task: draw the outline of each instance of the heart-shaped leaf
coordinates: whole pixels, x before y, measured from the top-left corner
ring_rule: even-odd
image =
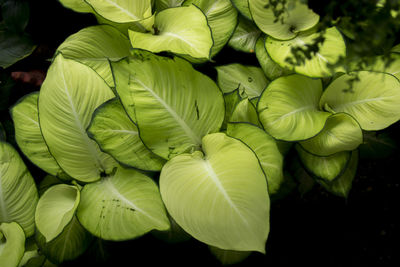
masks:
[[[23,230],[15,221],[10,223],[0,223],[0,262],[3,267],[9,266],[11,267],[18,266],[23,256],[25,249],[25,235]]]

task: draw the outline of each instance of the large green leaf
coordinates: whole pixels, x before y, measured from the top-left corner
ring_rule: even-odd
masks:
[[[285,41],[280,40],[269,37],[266,40],[266,48],[272,59],[282,67],[292,69],[296,72],[311,77],[324,77],[331,76],[333,73],[329,65],[337,63],[338,60],[346,55],[346,48],[344,40],[339,31],[334,27],[326,29],[325,33],[314,33],[313,30],[302,33],[292,39]],[[310,45],[314,43],[316,39],[322,35],[324,42],[318,46],[319,50],[311,54],[311,58],[305,58],[305,62],[299,65],[293,64],[297,61],[292,53],[292,49],[301,49],[305,50]],[[334,71],[343,70],[340,68],[335,68]]]
[[[331,182],[338,178],[344,171],[348,164],[351,156],[351,152],[345,151],[334,154],[330,156],[322,157],[311,154],[304,150],[300,145],[296,145],[296,149],[300,158],[300,159],[306,170],[318,178],[326,181]]]
[[[276,10],[274,10],[273,4],[268,0],[249,0],[249,5],[252,17],[255,22],[260,29],[267,34],[277,39],[286,40],[294,38],[298,33],[309,29],[316,25],[319,20],[319,16],[310,9],[300,0],[286,0],[284,6],[280,3],[276,6]],[[276,15],[274,11],[282,11],[278,20],[276,19]]]
[[[35,228],[34,216],[36,205],[38,201],[38,193],[33,178],[15,149],[10,145],[0,141],[0,222],[17,222],[23,229],[27,237],[33,235]]]
[[[248,20],[252,20],[252,17],[250,12],[248,0],[231,0],[231,1],[234,6],[240,13],[242,15],[248,19]]]
[[[229,40],[228,45],[236,50],[248,53],[254,53],[255,49],[256,42],[261,33],[261,32],[253,22],[243,17],[239,16],[239,21],[237,26],[232,36]]]
[[[245,123],[229,123],[228,125],[227,134],[238,139],[239,139],[249,146],[255,153],[260,162],[268,182],[268,190],[270,195],[277,193],[284,179],[283,174],[283,157],[280,152],[275,140],[264,131],[258,127]]]
[[[322,85],[321,81],[296,74],[281,77],[271,82],[261,96],[257,106],[260,121],[267,132],[277,139],[287,141],[297,141],[307,139],[314,136],[322,130],[327,119],[331,114],[327,112],[323,112],[319,110],[318,105],[322,92]]]
[[[36,226],[46,239],[46,242],[49,242],[58,236],[72,219],[80,201],[80,192],[77,187],[64,184],[60,184],[50,187],[40,198],[36,209],[35,218]]]
[[[86,0],[59,0],[64,7],[71,9],[77,12],[86,13],[92,12],[92,8],[84,1]]]
[[[193,4],[200,8],[203,12],[206,17],[212,33],[212,38],[214,43],[211,50],[211,57],[215,56],[225,45],[228,41],[232,35],[234,31],[237,24],[237,11],[232,5],[231,0],[186,0],[184,5]]]
[[[362,70],[367,71],[365,70],[380,72],[385,72],[391,74],[397,78],[400,79],[400,54],[396,53],[392,53],[387,57],[381,56],[377,56],[372,58],[373,62],[373,64],[368,64],[359,68],[358,66],[353,70]],[[388,65],[387,59],[388,60],[389,59],[390,60],[390,64]]]
[[[155,0],[155,6],[157,11],[160,11],[169,8],[177,7],[182,5],[185,0]]]
[[[119,99],[113,99],[100,106],[95,112],[91,123],[88,129],[89,136],[91,136],[100,146],[103,151],[105,151],[111,155],[118,161],[123,164],[143,170],[156,171],[160,171],[165,161],[153,153],[145,147],[139,136],[139,131],[136,125],[129,118],[121,104]]]
[[[390,74],[364,71],[360,71],[351,74],[343,75],[332,82],[324,92],[320,101],[320,108],[324,107],[335,112],[344,112],[349,114],[355,118],[363,130],[371,131],[383,129],[394,123],[400,119],[400,81]],[[358,80],[353,81],[350,86],[349,81],[354,79],[357,74]]]
[[[274,61],[272,59],[268,53],[265,47],[265,36],[260,36],[256,42],[255,51],[258,61],[266,76],[269,80],[273,80],[281,76],[287,75],[293,72],[289,70],[284,68],[280,66]]]
[[[337,178],[333,181],[317,180],[325,189],[333,194],[338,196],[347,198],[348,195],[352,187],[352,183],[354,179],[357,170],[358,164],[358,158],[359,158],[357,149],[351,153],[351,156],[346,168],[342,174]]]
[[[88,137],[86,130],[91,120],[94,110],[100,105],[114,96],[111,90],[100,76],[90,68],[82,64],[72,60],[66,59],[60,53],[50,67],[46,79],[42,85],[39,97],[39,120],[43,136],[49,148],[50,153],[52,154],[60,166],[67,174],[76,179],[85,182],[91,182],[99,179],[102,173],[110,173],[117,163],[108,155],[102,152],[96,143]]]
[[[261,126],[261,125],[258,119],[258,116],[256,108],[251,102],[248,98],[247,98],[240,101],[235,108],[229,121],[232,122],[247,122],[257,126]]]
[[[0,223],[0,260],[1,266],[8,267],[17,267],[23,256],[25,248],[25,235],[23,230],[16,222],[9,223]]]
[[[224,93],[228,93],[238,89],[241,96],[244,97],[248,96],[250,98],[258,97],[269,83],[263,72],[261,68],[253,66],[246,66],[235,63],[232,64],[226,65],[216,67],[218,74],[218,84],[221,89]]]
[[[65,58],[73,59],[86,65],[92,68],[106,81],[109,86],[113,87],[114,83],[109,62],[110,61],[116,61],[130,54],[130,40],[114,27],[107,25],[98,25],[85,28],[78,32],[68,37],[57,49],[57,51],[62,53]]]
[[[10,110],[10,112],[14,123],[15,131],[15,138],[18,145],[22,152],[35,164],[46,172],[55,176],[61,173],[62,171],[58,164],[50,153],[42,135],[39,123],[38,110],[38,100],[39,92],[35,92],[26,96],[25,96],[15,105]]]
[[[125,23],[138,21],[150,17],[152,14],[152,0],[138,0],[134,1],[120,0],[101,0],[103,1],[95,0],[83,0],[91,6],[96,13],[108,20],[119,23]]]
[[[125,240],[138,237],[154,229],[161,230],[167,230],[170,225],[157,185],[148,177],[133,169],[126,169],[120,166],[114,174],[95,183],[85,185],[81,192],[81,202],[78,208],[77,216],[79,220],[86,229],[94,235],[107,240]]]
[[[331,116],[327,119],[326,124],[324,128],[319,134],[314,137],[305,141],[300,142],[300,144],[304,149],[313,154],[320,156],[327,156],[343,151],[351,151],[357,148],[363,141],[363,134],[361,129],[356,120],[349,115],[345,113],[338,113]]]
[[[167,159],[184,152],[200,147],[202,137],[206,134],[219,131],[224,118],[224,103],[222,94],[215,83],[208,77],[194,70],[190,63],[177,57],[173,59],[157,56],[150,53],[137,51],[134,57],[112,64],[113,71],[116,81],[116,89],[121,99],[122,104],[130,117],[136,117],[141,139],[150,150],[163,158]]]
[[[269,209],[270,205],[266,180],[257,158],[252,150],[238,140],[231,138],[222,133],[215,133],[204,137],[202,146],[204,153],[197,151],[191,154],[183,154],[175,157],[164,165],[160,177],[160,189],[163,200],[170,214],[184,230],[197,239],[207,244],[226,250],[251,251],[257,251],[265,253],[265,244],[269,231]]]
[[[88,247],[92,241],[92,237],[89,232],[85,230],[79,222],[75,215],[68,224],[64,229],[61,234],[51,241],[46,243],[46,239],[38,230],[35,236],[36,240],[41,252],[49,259],[54,263],[58,264],[68,260],[72,260],[76,258],[84,252]]]
[[[133,48],[137,48],[147,50],[156,53],[163,51],[167,51],[178,54],[188,55],[195,58],[210,58],[211,49],[213,45],[211,30],[207,22],[207,18],[200,9],[193,5],[166,9],[156,14],[154,27],[155,31],[154,35],[150,33],[142,33],[133,31],[129,31],[129,36]]]

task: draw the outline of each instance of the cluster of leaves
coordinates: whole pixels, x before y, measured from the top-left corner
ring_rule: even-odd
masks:
[[[347,197],[358,165],[358,149],[366,132],[373,133],[388,127],[400,119],[400,81],[400,58],[398,46],[392,49],[393,64],[388,67],[379,56],[373,65],[352,67],[353,72],[346,73],[346,68],[336,63],[346,56],[345,38],[335,26],[319,31],[319,16],[300,0],[275,1],[257,0],[155,0],[128,1],[60,0],[63,5],[76,11],[94,14],[101,25],[85,28],[67,38],[58,48],[40,91],[25,96],[9,110],[14,121],[16,142],[24,155],[49,175],[36,187],[34,180],[14,148],[5,142],[0,130],[0,261],[12,266],[43,263],[47,259],[56,264],[76,258],[85,251],[93,238],[118,241],[136,238],[154,230],[186,233],[210,246],[212,252],[223,262],[230,263],[243,259],[252,251],[264,252],[269,232],[270,200],[281,196],[291,182],[284,170],[284,157],[293,144],[298,158],[295,172],[307,173],[333,194]],[[214,67],[218,74],[216,82],[193,67],[211,60],[227,45],[243,52],[255,52],[260,66],[233,64]],[[296,59],[293,49],[305,50],[317,40],[323,40],[300,64],[294,63]],[[35,241],[29,248],[25,244],[25,238],[33,236]],[[355,75],[358,79],[349,85]]]

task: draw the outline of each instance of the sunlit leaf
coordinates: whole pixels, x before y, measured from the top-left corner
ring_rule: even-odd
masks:
[[[255,107],[248,98],[246,98],[239,102],[235,108],[230,119],[230,122],[247,122],[257,126],[261,126],[260,121],[259,123],[257,111]]]
[[[100,105],[114,96],[111,90],[100,76],[92,69],[78,62],[68,59],[59,54],[51,65],[41,89],[39,97],[39,120],[43,136],[49,148],[50,153],[52,154],[60,166],[67,174],[76,179],[81,181],[88,182],[98,180],[102,173],[110,173],[117,163],[107,154],[103,153],[95,142],[87,136],[86,130],[91,120],[94,110]]]
[[[231,1],[234,6],[240,13],[242,15],[249,20],[252,20],[251,14],[250,12],[248,0],[231,0]]]
[[[342,112],[347,113],[354,117],[360,125],[363,130],[371,131],[383,129],[396,122],[400,119],[400,85],[399,80],[390,74],[365,71],[361,71],[350,74],[343,75],[333,81],[324,92],[320,101],[320,107],[327,107],[335,112]],[[349,81],[353,79],[356,74],[358,79],[349,84]]]
[[[322,81],[295,74],[287,76],[281,77],[271,82],[261,96],[257,107],[260,121],[267,132],[277,139],[287,141],[297,141],[307,139],[314,136],[320,132],[323,128],[327,119],[331,114],[327,112],[320,111],[318,105],[322,92]]]
[[[236,50],[248,53],[254,53],[255,49],[256,42],[261,33],[261,32],[253,22],[240,16],[238,24],[232,36],[229,40],[228,45]]]
[[[251,251],[257,251],[265,253],[265,244],[269,231],[269,201],[268,190],[265,176],[255,154],[248,147],[238,140],[229,137],[222,133],[215,133],[204,137],[202,146],[204,153],[197,151],[191,154],[182,154],[171,159],[162,169],[160,179],[160,189],[163,200],[170,214],[184,230],[197,239],[207,244],[226,250]]]

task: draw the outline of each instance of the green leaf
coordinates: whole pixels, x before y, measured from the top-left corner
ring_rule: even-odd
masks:
[[[218,74],[218,85],[224,93],[229,93],[235,90],[235,89],[239,89],[240,97],[247,97],[251,98],[258,97],[269,83],[263,72],[261,68],[253,66],[246,66],[235,63],[216,67]]]
[[[351,156],[351,152],[345,151],[334,154],[330,156],[322,157],[311,154],[304,150],[300,145],[296,145],[296,149],[300,158],[300,159],[306,170],[318,178],[326,181],[331,182],[338,178],[344,171],[348,164]]]
[[[363,141],[363,134],[361,129],[356,120],[346,113],[338,113],[329,117],[323,130],[318,134],[310,139],[300,142],[300,145],[307,151],[318,156],[327,156],[344,151],[351,151],[357,148]]]
[[[52,154],[60,166],[67,174],[76,179],[83,182],[91,182],[99,179],[102,173],[110,173],[117,164],[108,154],[103,153],[95,142],[87,135],[86,130],[91,120],[94,110],[101,104],[114,97],[111,90],[100,76],[90,68],[78,62],[68,59],[67,60],[60,53],[55,59],[48,72],[47,77],[42,86],[39,97],[39,120],[43,136],[49,148],[50,153]]]
[[[46,175],[43,179],[39,184],[38,189],[39,197],[42,196],[45,191],[54,185],[61,184],[63,183],[63,181],[54,176],[50,175]]]
[[[5,1],[1,6],[1,13],[4,25],[7,29],[13,32],[23,32],[27,25],[29,20],[29,13],[30,13],[28,1]]]
[[[297,141],[307,139],[316,135],[323,129],[327,118],[332,114],[320,111],[318,105],[322,92],[322,81],[295,74],[287,76],[281,77],[271,82],[261,96],[257,107],[260,121],[267,132],[277,139],[287,141]]]
[[[259,28],[265,33],[277,39],[286,40],[294,38],[300,32],[310,29],[317,24],[319,20],[319,16],[310,9],[300,0],[291,0],[285,1],[284,7],[280,2],[277,7],[278,11],[283,11],[278,20],[273,9],[273,5],[270,1],[264,0],[249,0],[249,5],[252,17]]]
[[[398,145],[396,141],[395,136],[388,132],[382,131],[384,132],[363,132],[363,144],[359,145],[360,158],[370,158],[375,159],[386,158],[393,154],[398,148]]]
[[[28,36],[21,34],[10,32],[3,29],[3,27],[0,27],[0,67],[5,68],[9,67],[18,61],[23,59],[28,56],[33,52],[36,47]]]
[[[131,1],[121,0],[106,0],[102,1],[92,0],[83,0],[91,6],[96,13],[108,20],[119,23],[125,23],[138,21],[150,17],[152,14],[152,1],[150,0]]]
[[[393,53],[400,53],[400,44],[399,44],[395,46],[391,49],[392,54]]]
[[[282,67],[294,70],[296,72],[311,77],[325,77],[332,76],[333,71],[342,71],[342,68],[338,67],[333,69],[329,66],[336,63],[341,57],[345,57],[346,53],[346,48],[344,40],[339,31],[334,27],[326,29],[325,33],[314,33],[313,30],[301,33],[294,38],[286,41],[275,39],[269,36],[266,40],[266,48],[272,59]],[[307,47],[315,42],[315,40],[321,36],[325,38],[323,43],[318,45],[319,49],[318,52],[313,53],[310,58],[305,58],[305,62],[299,65],[295,65],[296,60],[292,52],[293,49],[307,49]]]
[[[231,0],[231,1],[234,6],[240,13],[242,15],[249,20],[252,20],[252,17],[250,12],[248,0]]]
[[[321,180],[317,180],[326,190],[337,196],[347,198],[352,186],[352,183],[354,179],[357,170],[358,164],[358,158],[359,158],[357,149],[351,153],[351,157],[347,166],[342,175],[333,181],[329,182]]]
[[[46,239],[38,230],[35,237],[41,252],[52,262],[58,264],[62,263],[62,262],[75,259],[79,256],[86,251],[92,240],[92,236],[81,225],[75,215],[69,223],[64,229],[61,234],[51,241],[46,244]]]
[[[213,45],[212,34],[206,17],[200,9],[193,5],[166,9],[156,14],[154,27],[155,31],[155,35],[148,33],[142,33],[133,31],[129,31],[129,37],[133,48],[137,48],[147,50],[156,53],[164,51],[180,54],[188,55],[195,58],[210,58],[211,49]]]
[[[38,193],[33,178],[15,149],[10,145],[0,141],[0,222],[17,222],[23,229],[27,237],[33,235],[35,230],[35,225],[34,218],[35,210],[38,199]]]
[[[261,33],[261,32],[253,22],[245,18],[240,16],[238,24],[232,36],[229,40],[228,45],[236,50],[248,53],[254,53],[255,49],[256,42]]]
[[[236,107],[240,102],[242,99],[239,93],[239,89],[237,89],[229,93],[226,93],[223,95],[225,104],[225,115],[223,123],[221,129],[226,129],[227,125],[227,124],[231,119],[233,113]]]
[[[193,4],[202,10],[207,19],[212,34],[212,38],[214,43],[211,50],[211,58],[217,54],[227,43],[234,31],[237,24],[237,11],[232,5],[231,0],[186,0],[185,5]]]
[[[400,84],[397,78],[389,74],[364,71],[357,72],[343,75],[333,81],[324,92],[320,101],[320,107],[325,107],[326,105],[335,112],[342,112],[347,113],[354,117],[360,125],[363,130],[371,131],[380,130],[385,128],[396,122],[400,119]],[[350,88],[349,80],[354,80],[355,74],[359,80],[353,81]]]
[[[0,223],[0,262],[2,266],[7,267],[17,267],[23,256],[25,248],[25,235],[23,230],[16,222],[9,223]]]
[[[114,175],[104,178],[98,182],[85,185],[81,193],[81,202],[78,208],[77,215],[79,220],[86,229],[94,235],[106,240],[125,240],[135,238],[145,234],[151,230],[155,229],[160,230],[166,230],[170,227],[169,222],[157,185],[148,177],[132,169],[126,169],[120,166],[116,171]]]
[[[91,123],[88,129],[89,136],[94,139],[98,143],[102,150],[110,154],[118,161],[123,164],[143,170],[156,171],[160,170],[165,162],[163,159],[154,154],[145,147],[139,136],[139,131],[136,125],[129,118],[121,104],[119,99],[113,99],[100,106],[95,112]]]
[[[204,153],[197,151],[191,154],[183,154],[175,157],[165,164],[160,174],[160,189],[163,200],[170,214],[183,229],[197,239],[205,243],[225,250],[254,251],[265,253],[265,244],[269,231],[269,209],[270,205],[266,180],[257,158],[254,153],[248,147],[238,140],[229,137],[222,133],[215,133],[204,137],[202,146]]]
[[[291,160],[289,168],[290,168],[290,172],[295,179],[298,184],[298,188],[297,186],[298,191],[301,195],[302,196],[311,191],[316,183],[314,178],[310,176],[310,175],[304,168],[298,157],[296,157]]]
[[[209,249],[211,253],[215,256],[222,265],[227,265],[236,264],[241,262],[245,260],[252,253],[249,251],[243,251],[223,250],[213,246],[209,246]]]
[[[185,0],[155,0],[155,4],[156,8],[157,11],[161,11],[168,8],[178,7],[182,5]]]
[[[279,77],[287,75],[292,73],[292,71],[285,69],[280,66],[274,61],[272,59],[268,53],[265,47],[265,36],[260,36],[256,42],[255,51],[257,59],[267,78],[272,81]]]
[[[278,191],[284,179],[283,174],[283,157],[280,152],[275,140],[264,131],[258,127],[245,123],[229,123],[228,125],[227,134],[242,141],[252,149],[256,155],[266,176],[268,183],[268,190],[270,195],[276,194]]]
[[[60,184],[50,187],[40,198],[36,209],[35,218],[36,226],[46,239],[46,242],[49,242],[58,236],[72,219],[80,201],[80,193],[78,187],[64,184]]]
[[[42,135],[39,123],[38,108],[38,100],[39,92],[35,92],[21,98],[10,110],[11,115],[14,123],[15,131],[15,138],[18,145],[22,152],[36,165],[48,173],[55,176],[63,171],[50,153]]]
[[[77,12],[84,13],[88,13],[93,11],[90,5],[89,5],[84,1],[86,0],[57,0],[65,7],[71,9]]]
[[[397,78],[400,79],[400,55],[396,53],[392,53],[386,58],[383,56],[377,56],[372,58],[373,60],[373,64],[369,64],[365,66],[362,66],[362,68],[357,68],[358,66],[353,70],[357,70],[381,72],[385,72],[391,74]],[[389,59],[390,61],[390,65],[387,65],[387,60]]]
[[[130,117],[136,117],[141,139],[150,150],[163,158],[168,159],[176,155],[190,150],[199,148],[201,144],[201,138],[206,134],[219,131],[224,117],[224,104],[222,94],[215,83],[208,77],[194,70],[190,63],[177,57],[173,59],[157,56],[150,53],[137,51],[134,57],[112,64],[113,71],[116,81],[116,88],[125,109]]]
[[[114,87],[114,83],[109,61],[117,61],[122,58],[130,55],[130,44],[129,39],[115,28],[108,25],[98,25],[85,28],[67,38],[57,49],[57,51],[62,53],[65,58],[73,59],[90,67],[96,71],[107,83],[110,87]]]
[[[239,102],[234,110],[230,119],[230,122],[247,122],[257,126],[261,126],[260,121],[259,123],[257,111],[255,107],[250,101],[247,97],[246,99],[244,99]]]

